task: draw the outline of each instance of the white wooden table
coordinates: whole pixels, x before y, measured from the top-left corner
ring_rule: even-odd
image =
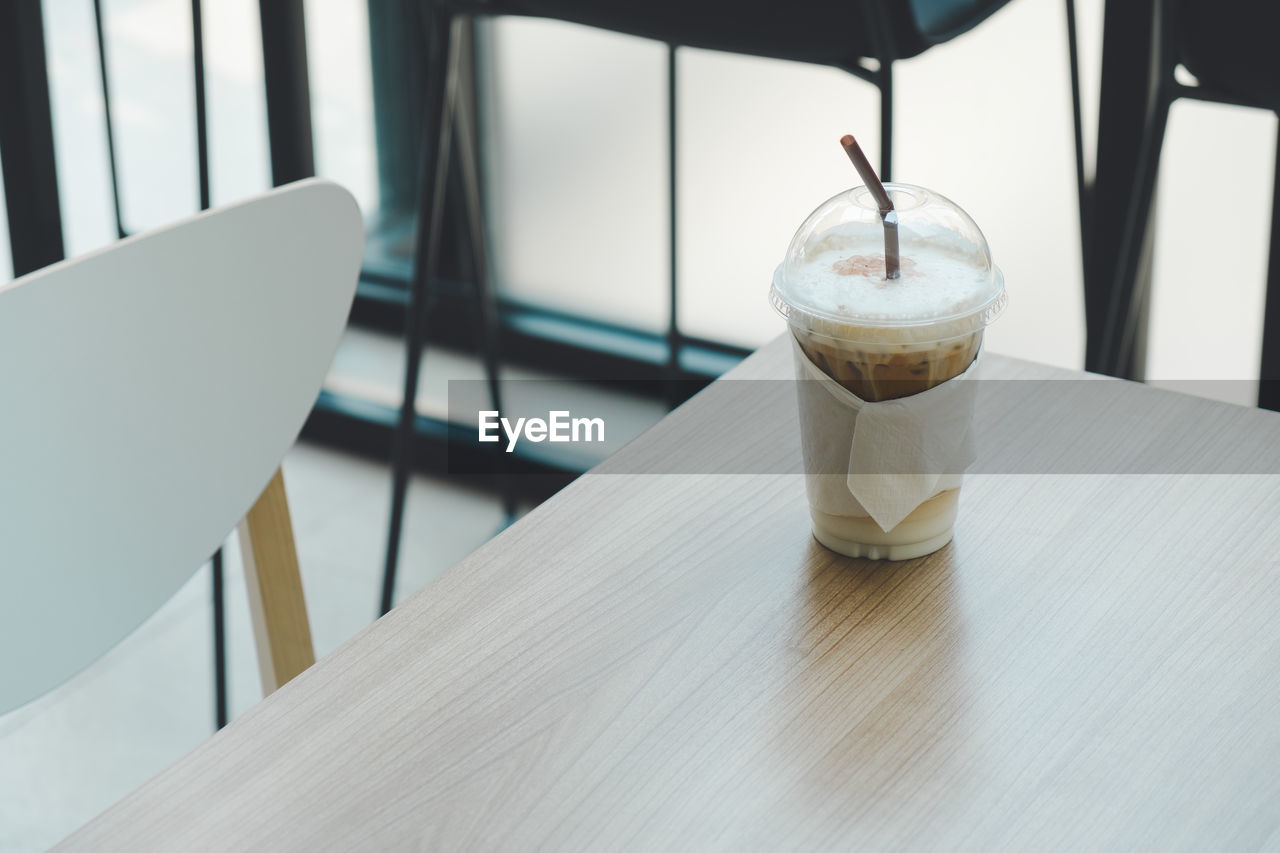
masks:
[[[967,479],[955,542],[928,558],[900,563],[857,562],[827,552],[810,538],[802,477],[787,474],[654,476],[600,473],[581,479],[68,840],[66,850],[241,849],[286,850],[541,848],[718,849],[1279,849],[1280,822],[1280,476],[980,475]],[[1255,441],[1280,427],[1278,414],[1187,400],[1188,412],[1212,411],[1216,438]],[[639,466],[700,412],[697,398],[607,464]],[[759,455],[796,453],[795,411],[780,410],[756,424]],[[779,340],[732,372],[735,378],[790,376],[790,354]],[[1063,372],[992,356],[987,376],[1063,376]]]

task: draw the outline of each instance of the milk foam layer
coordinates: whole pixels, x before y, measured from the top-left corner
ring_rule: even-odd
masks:
[[[903,269],[900,278],[887,282],[883,276],[883,240],[863,227],[836,227],[805,246],[804,263],[791,266],[785,279],[776,282],[777,293],[793,308],[839,323],[874,326],[918,323],[953,317],[984,307],[998,292],[989,263],[971,245],[945,229],[934,226],[900,229],[899,238],[902,249]]]

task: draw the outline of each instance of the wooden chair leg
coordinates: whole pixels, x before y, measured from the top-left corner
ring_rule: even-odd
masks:
[[[264,695],[268,695],[314,663],[314,653],[282,473],[279,469],[238,528]]]

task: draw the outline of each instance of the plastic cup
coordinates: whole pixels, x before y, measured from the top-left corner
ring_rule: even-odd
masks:
[[[795,340],[798,374],[806,375],[802,359],[867,404],[905,398],[927,391],[966,372],[979,356],[985,327],[1000,313],[1006,303],[1003,278],[976,223],[953,202],[929,190],[908,184],[885,184],[896,210],[902,266],[900,279],[884,280],[882,222],[871,192],[861,186],[842,192],[820,205],[799,228],[772,280],[771,302],[787,320]],[[910,559],[935,551],[951,540],[958,507],[960,476],[956,471],[939,477],[935,492],[923,498],[916,509],[889,529],[884,529],[857,500],[838,493],[842,471],[832,469],[842,449],[831,447],[832,433],[802,410],[802,440],[814,537],[823,545],[844,555],[877,559]],[[800,394],[800,406],[813,405],[811,396]]]

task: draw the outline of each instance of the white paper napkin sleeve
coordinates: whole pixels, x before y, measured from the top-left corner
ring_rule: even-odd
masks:
[[[962,374],[919,394],[883,402],[865,402],[824,373],[808,359],[793,337],[798,383],[798,392],[810,504],[820,511],[834,516],[871,517],[884,532],[892,529],[927,499],[961,484],[962,472],[975,458],[972,424],[977,387],[974,383],[982,351]]]

